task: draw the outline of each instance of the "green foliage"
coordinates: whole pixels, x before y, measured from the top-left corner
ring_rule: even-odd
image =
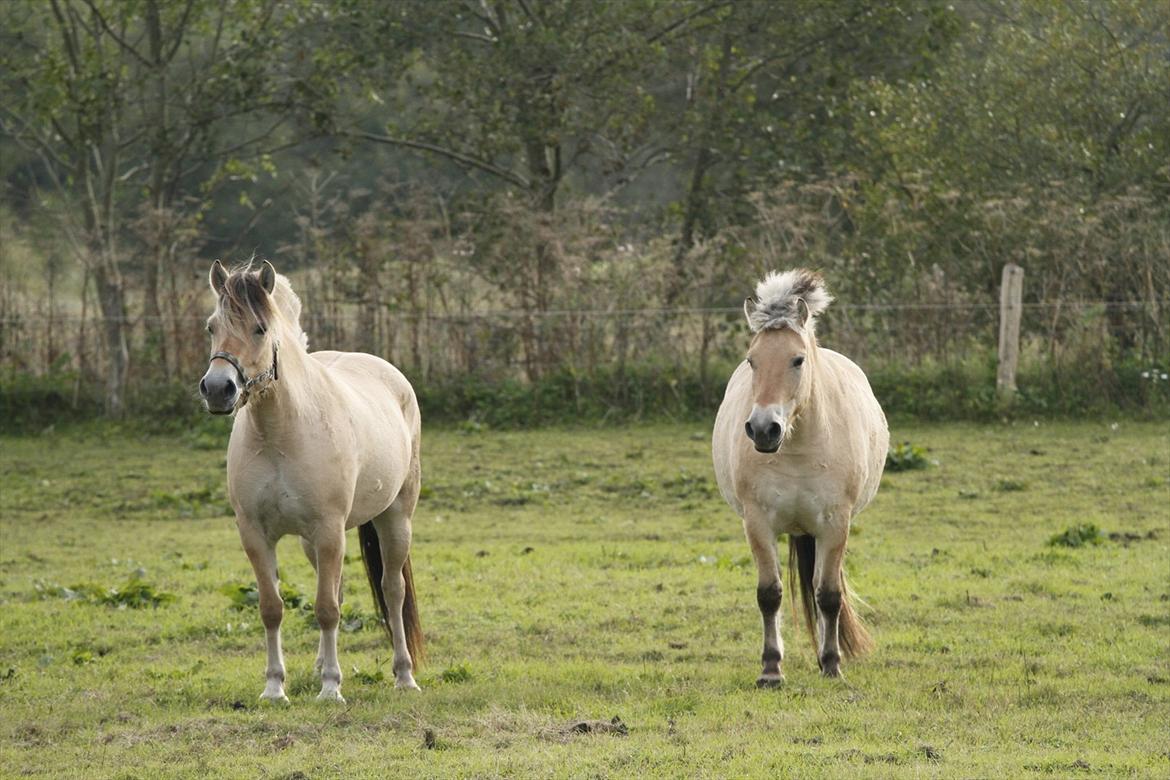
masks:
[[[926,454],[926,449],[918,445],[914,445],[909,442],[901,442],[892,446],[887,454],[884,470],[894,472],[923,469],[929,467],[929,460]]]
[[[1027,490],[1028,484],[1021,480],[1009,478],[999,479],[995,484],[995,489],[1001,492],[1021,492]]]
[[[227,583],[220,587],[219,592],[223,595],[227,596],[230,602],[230,608],[238,611],[257,608],[259,603],[259,594],[257,585],[253,582],[248,584]]]
[[[460,663],[444,669],[439,676],[442,681],[446,683],[455,684],[469,682],[474,678],[468,665],[464,663]]]
[[[387,679],[381,666],[377,667],[373,671],[363,670],[355,666],[349,679],[355,680],[365,685],[377,685],[382,683]]]
[[[183,0],[59,0],[43,11],[37,3],[0,3],[0,149],[6,243],[2,279],[0,430],[33,431],[94,416],[113,396],[110,367],[127,353],[125,406],[153,431],[195,424],[192,368],[207,354],[197,324],[205,257],[250,246],[296,270],[314,344],[390,355],[417,382],[429,415],[469,428],[709,416],[746,335],[733,310],[762,271],[801,264],[822,267],[840,304],[823,322],[824,341],[861,360],[888,413],[924,419],[999,419],[994,377],[995,290],[1004,261],[1025,266],[1027,299],[1018,415],[1166,414],[1170,388],[1138,377],[1170,359],[1162,304],[1170,292],[1167,246],[1170,118],[1167,4],[1131,0],[1053,4],[1040,0],[958,4],[937,0],[898,4],[853,0],[451,2],[361,0],[215,3]],[[217,450],[222,431],[200,421],[190,445]]]
[[[35,583],[35,590],[41,598],[60,598],[65,600],[109,606],[121,609],[133,609],[156,608],[174,602],[177,596],[163,591],[133,575],[123,586],[110,588],[92,583],[81,583],[66,587],[40,582]]]
[[[1048,542],[1049,546],[1076,548],[1087,546],[1101,545],[1105,537],[1098,527],[1090,522],[1071,526],[1064,531],[1051,537]]]

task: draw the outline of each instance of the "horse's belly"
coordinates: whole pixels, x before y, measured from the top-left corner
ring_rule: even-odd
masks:
[[[393,502],[402,486],[403,480],[391,472],[384,477],[374,477],[359,481],[351,511],[346,523],[346,528],[354,528],[367,522],[383,512]]]

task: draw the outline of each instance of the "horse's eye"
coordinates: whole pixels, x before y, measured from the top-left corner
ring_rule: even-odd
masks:
[[[800,368],[804,361],[804,356],[798,356],[792,360],[792,366],[796,368]]]
[[[752,358],[750,357],[746,357],[748,358],[745,358],[746,363],[748,364],[750,368],[755,369],[755,364]]]
[[[209,334],[213,333],[213,329],[212,325],[208,324],[206,327],[206,330]]]
[[[257,325],[254,332],[256,336],[263,336],[266,332],[266,328],[261,325]]]

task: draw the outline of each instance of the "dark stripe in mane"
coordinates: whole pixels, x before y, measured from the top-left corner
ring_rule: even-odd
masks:
[[[250,265],[232,271],[225,282],[220,300],[224,312],[233,322],[243,323],[248,321],[249,315],[261,327],[267,329],[273,311],[271,298],[264,290],[257,273],[251,272]]]
[[[793,282],[792,293],[794,296],[802,299],[808,297],[814,288],[824,288],[824,281],[820,273],[804,269],[798,269],[798,274]]]

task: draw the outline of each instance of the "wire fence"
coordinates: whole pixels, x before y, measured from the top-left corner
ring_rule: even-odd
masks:
[[[489,380],[505,378],[533,379],[558,369],[583,374],[641,364],[699,369],[740,358],[749,340],[740,307],[705,307],[456,311],[407,311],[342,303],[317,309],[307,307],[301,318],[312,348],[371,352],[392,361],[415,379],[473,376]],[[1000,304],[992,299],[954,302],[872,303],[835,302],[821,318],[817,334],[822,344],[849,355],[863,365],[917,365],[926,362],[951,363],[995,354]],[[1169,353],[1166,317],[1170,300],[1065,300],[1024,302],[1021,332],[1025,359],[1056,364],[1104,350],[1111,355],[1157,362]],[[0,315],[0,378],[71,372],[83,383],[100,381],[109,358],[102,317],[32,311]],[[203,372],[208,349],[202,314],[156,318],[127,318],[132,380],[189,381]]]

